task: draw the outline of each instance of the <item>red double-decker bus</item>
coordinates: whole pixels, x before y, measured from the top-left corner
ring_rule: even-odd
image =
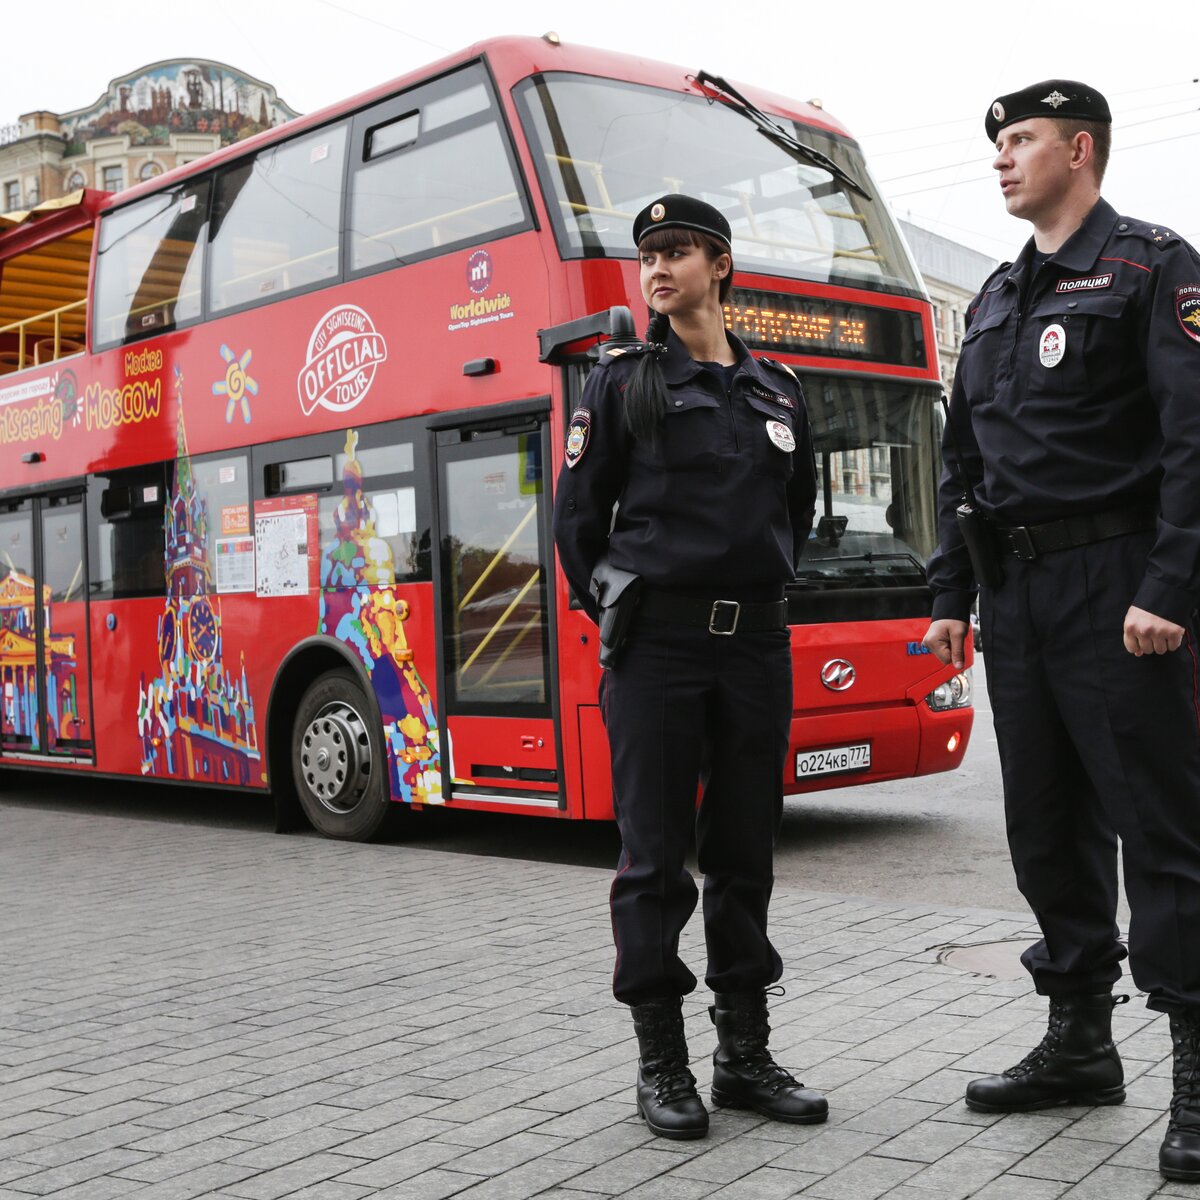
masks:
[[[789,363],[802,377],[814,426],[821,488],[817,525],[789,600],[796,676],[788,793],[952,769],[961,761],[971,726],[970,683],[921,651],[929,603],[922,564],[934,544],[938,377],[930,306],[906,249],[851,137],[822,110],[685,69],[566,45],[553,38],[486,41],[394,83],[261,134],[114,197],[88,191],[5,219],[0,231],[0,766],[272,789],[281,829],[303,816],[325,835],[370,838],[388,815],[436,806],[599,819],[612,817],[607,750],[597,704],[596,636],[556,567],[548,522],[566,422],[603,338],[631,336],[630,300],[639,296],[631,217],[666,190],[702,196],[729,217],[737,273],[727,321],[748,345]]]

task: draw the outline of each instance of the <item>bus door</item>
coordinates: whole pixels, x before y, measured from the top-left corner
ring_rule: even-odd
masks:
[[[83,495],[81,490],[35,496],[0,504],[0,751],[8,755],[91,759],[95,753],[91,720],[87,581]]]
[[[552,561],[549,500],[544,471],[549,439],[547,400],[536,412],[523,405],[504,416],[436,430],[437,481],[436,582],[440,599],[439,707],[441,725],[447,736],[443,745],[443,790],[448,800],[517,808],[565,808],[550,650],[555,641],[550,598]]]

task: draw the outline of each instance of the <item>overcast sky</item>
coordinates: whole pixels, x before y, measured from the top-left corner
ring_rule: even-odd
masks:
[[[31,4],[11,5],[4,18],[5,61],[0,77],[0,125],[32,110],[68,111],[94,104],[110,80],[156,60],[180,57],[214,58],[273,85],[286,104],[308,113],[493,35],[556,32],[564,39],[699,68],[802,100],[816,97],[861,141],[876,178],[897,214],[996,257],[1012,258],[1030,229],[1004,212],[981,122],[995,96],[1050,77],[1082,79],[1106,94],[1114,111],[1114,152],[1103,191],[1120,212],[1168,226],[1200,245],[1200,5],[1077,4],[1040,0],[973,3],[805,3],[801,0],[763,5],[621,0],[587,4],[522,0],[454,0],[416,5],[378,0],[208,0],[200,5],[59,0],[44,11]]]

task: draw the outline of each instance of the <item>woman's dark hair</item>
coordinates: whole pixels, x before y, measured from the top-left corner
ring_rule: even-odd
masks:
[[[635,439],[644,440],[653,445],[658,427],[668,407],[669,399],[659,360],[660,355],[664,353],[670,326],[669,317],[651,310],[651,318],[644,338],[651,351],[641,355],[625,391],[624,413],[626,428]],[[638,252],[661,252],[683,245],[698,246],[712,262],[722,254],[729,255],[730,251],[724,243],[708,234],[683,228],[674,227],[649,232],[638,245]],[[719,299],[723,304],[731,288],[733,272],[732,268],[720,282]]]

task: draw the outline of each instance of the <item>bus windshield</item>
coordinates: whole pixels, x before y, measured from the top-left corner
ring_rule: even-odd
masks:
[[[854,586],[921,586],[924,582],[924,564],[936,544],[937,524],[932,481],[936,476],[937,437],[936,392],[924,387],[836,375],[806,374],[801,378],[812,423],[818,478],[817,510],[813,533],[800,564],[799,579],[805,586],[823,588]]]
[[[738,270],[920,296],[924,295],[917,273],[881,201],[864,199],[820,167],[797,159],[734,109],[699,97],[607,79],[556,73],[534,76],[518,85],[516,93],[563,257],[633,257],[632,220],[641,209],[664,193],[683,192],[703,199],[722,211],[732,227],[734,260]],[[775,119],[878,195],[857,145],[818,129],[779,117]]]

